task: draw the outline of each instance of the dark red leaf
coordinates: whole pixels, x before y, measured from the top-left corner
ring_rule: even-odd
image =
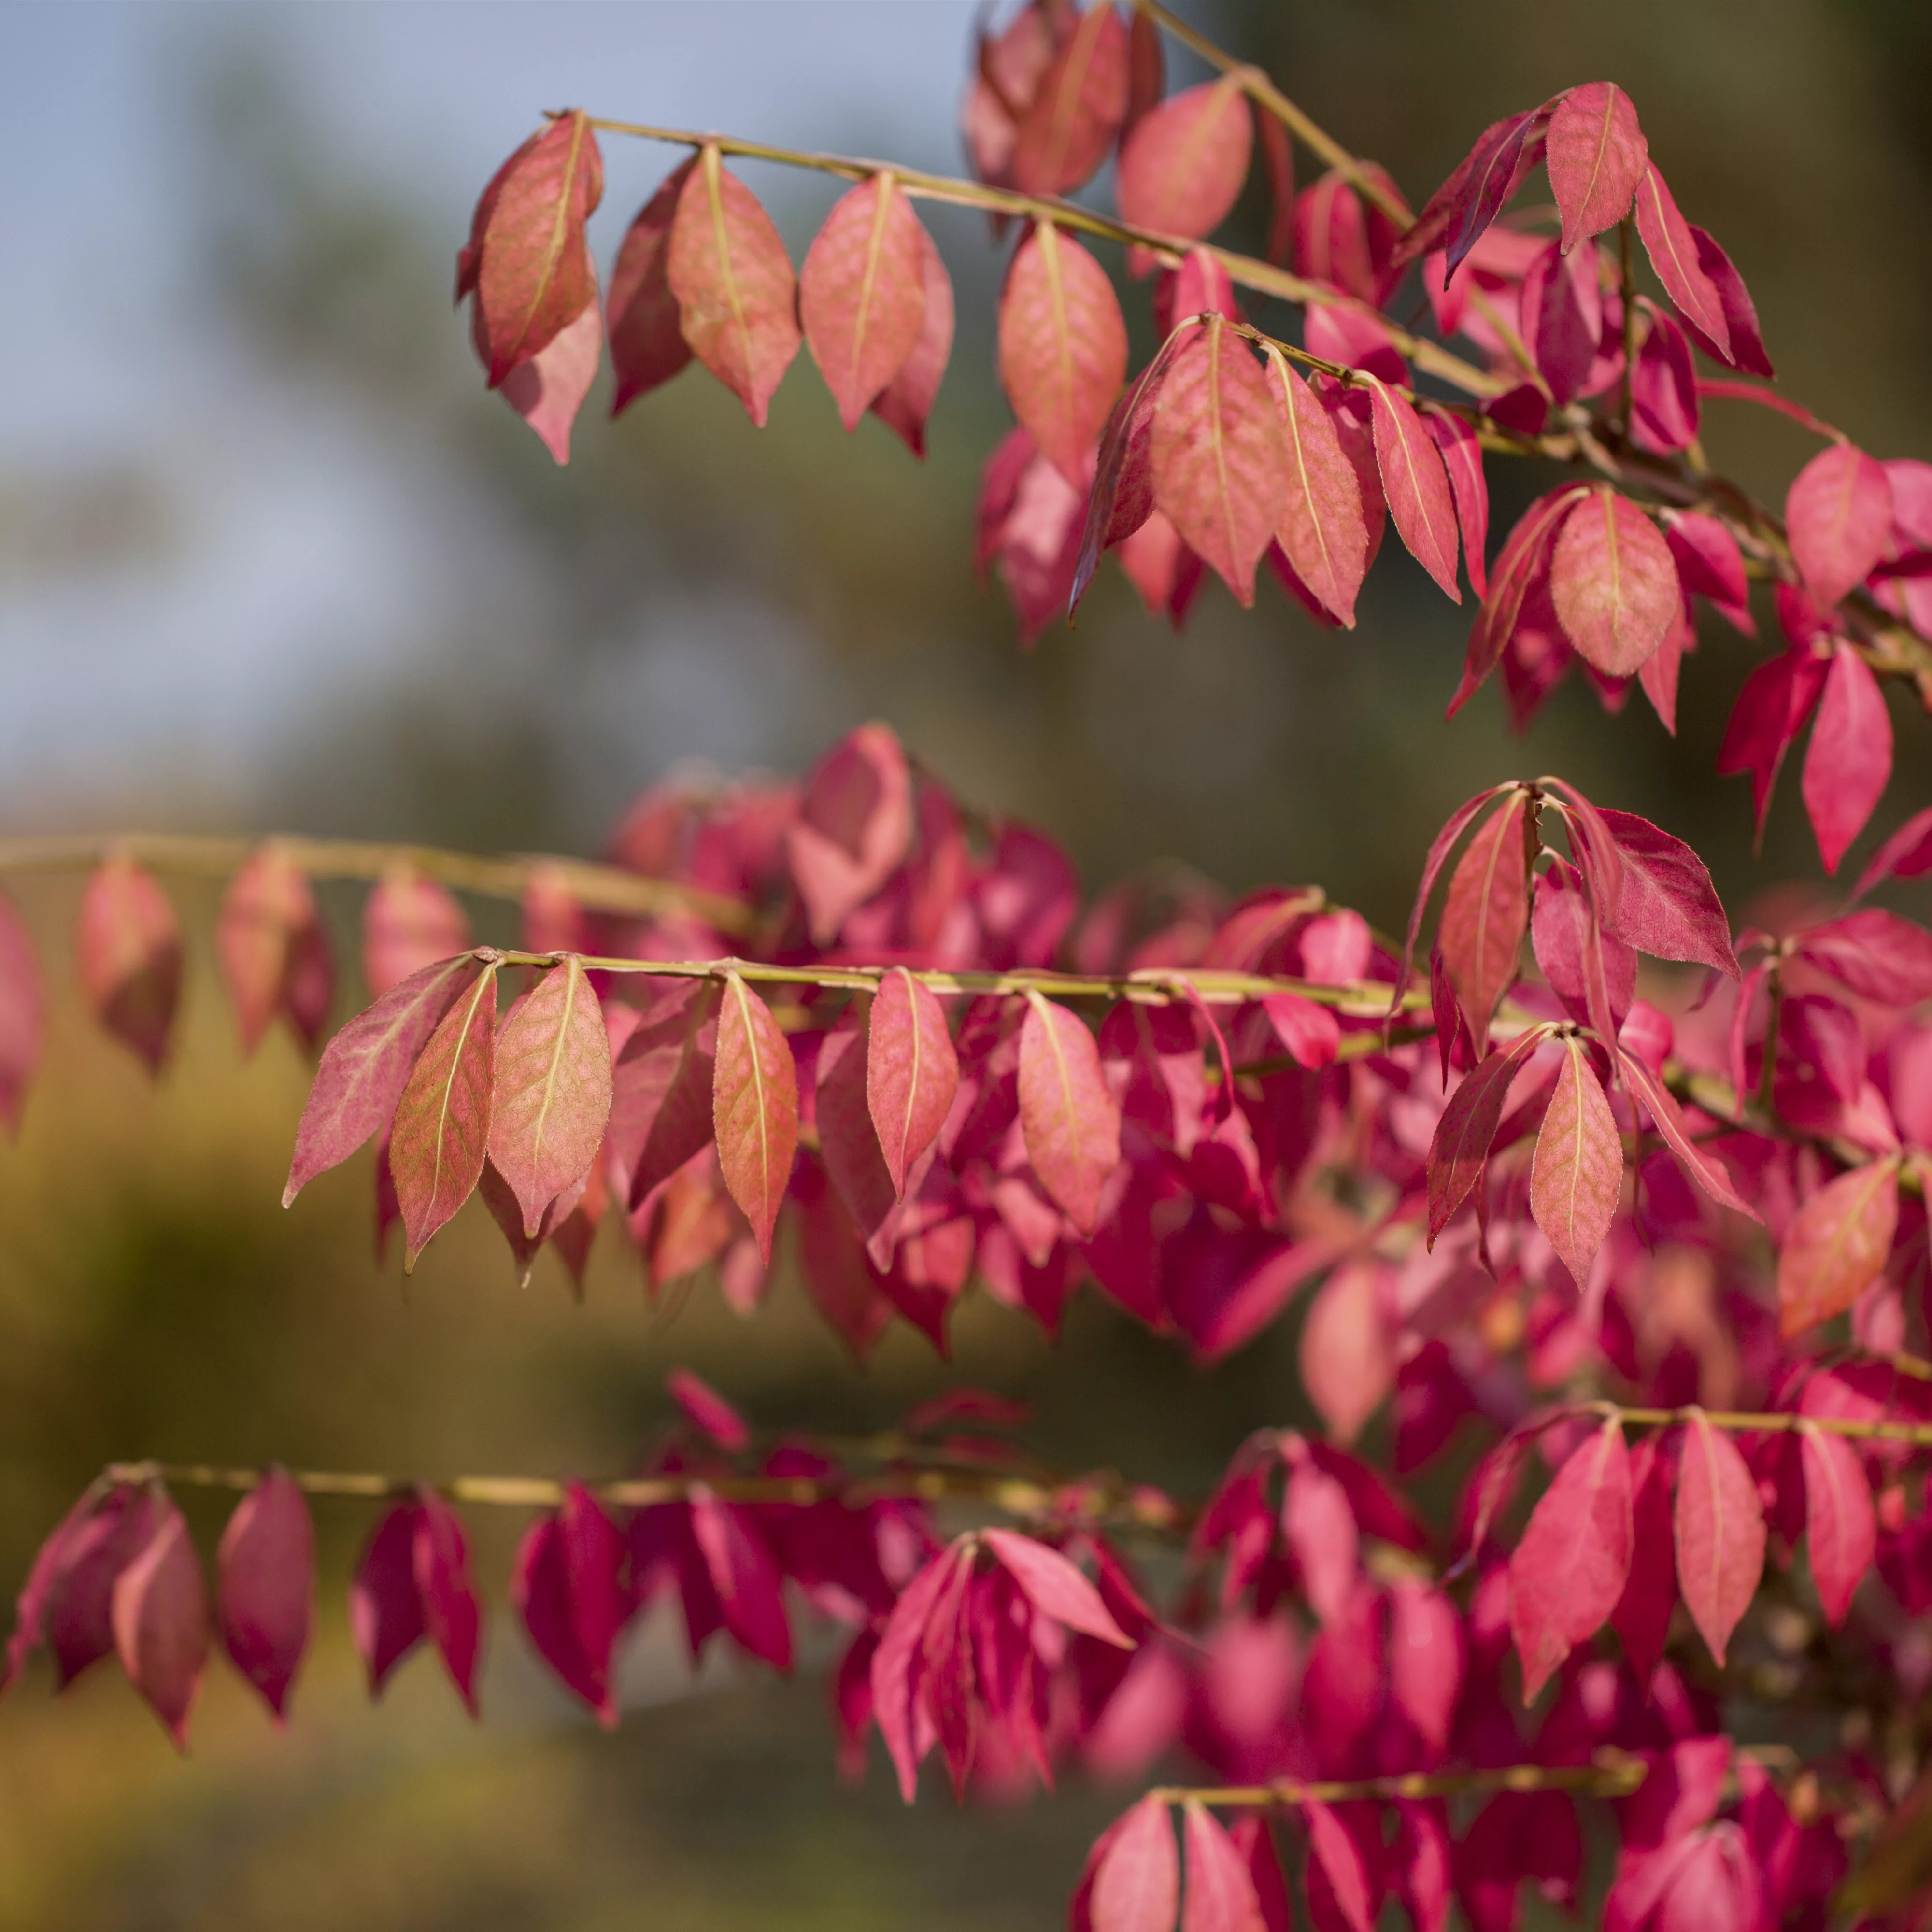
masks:
[[[1618,939],[1654,957],[1706,964],[1736,980],[1740,970],[1730,940],[1730,924],[1705,866],[1690,847],[1635,814],[1604,807],[1598,814],[1622,859],[1618,888],[1614,903],[1601,914],[1605,930]]]
[[[112,1594],[112,1623],[116,1648],[129,1679],[154,1709],[180,1751],[186,1752],[189,1721],[200,1688],[209,1643],[209,1610],[200,1564],[181,1514],[172,1502],[163,1499],[149,1541],[115,1580]]]
[[[1436,940],[1469,1025],[1474,1050],[1479,1058],[1486,1052],[1490,1022],[1499,1000],[1516,979],[1520,945],[1528,925],[1529,850],[1525,842],[1527,801],[1524,794],[1512,793],[1483,825],[1469,843],[1450,880]]]
[[[1629,1459],[1632,1512],[1632,1556],[1628,1577],[1610,1618],[1639,1682],[1648,1685],[1663,1654],[1671,1618],[1678,1600],[1672,1537],[1672,1496],[1676,1464],[1662,1432],[1654,1432],[1640,1442]]]
[[[300,1488],[284,1470],[272,1469],[235,1510],[221,1539],[218,1555],[218,1614],[223,1645],[238,1670],[266,1700],[278,1726],[285,1720],[288,1694],[311,1636],[315,1578],[314,1538],[308,1505]]]
[[[0,1121],[12,1134],[18,1134],[26,1094],[38,1069],[44,1045],[46,1022],[44,986],[32,940],[10,898],[0,891]]]
[[[695,164],[695,157],[681,164],[662,182],[632,222],[616,257],[607,302],[608,337],[616,380],[612,405],[613,416],[621,412],[631,401],[678,374],[692,358],[692,350],[682,334],[678,301],[671,290],[667,273],[668,238],[680,196]]]
[[[496,1037],[496,965],[493,960],[453,1000],[422,1052],[396,1103],[388,1156],[405,1230],[406,1271],[428,1240],[463,1206],[481,1178],[490,1135]]]
[[[1505,1048],[1494,1050],[1462,1080],[1444,1108],[1432,1142],[1428,1160],[1429,1239],[1431,1245],[1480,1179],[1510,1085],[1531,1054],[1542,1041],[1544,1029],[1532,1027]]]
[[[482,1612],[470,1574],[470,1549],[467,1535],[455,1510],[435,1492],[419,1491],[413,1525],[412,1566],[425,1630],[441,1654],[447,1671],[472,1717],[478,1715],[476,1676],[481,1659]]]

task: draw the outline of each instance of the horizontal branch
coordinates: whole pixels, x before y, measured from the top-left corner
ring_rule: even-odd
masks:
[[[1606,1749],[1588,1764],[1564,1766],[1526,1764],[1441,1770],[1346,1780],[1282,1780],[1251,1786],[1154,1787],[1144,1796],[1170,1805],[1191,1802],[1222,1808],[1288,1808],[1315,1803],[1332,1805],[1356,1802],[1402,1802],[1485,1792],[1556,1791],[1610,1798],[1628,1796],[1644,1783],[1649,1768],[1645,1760]],[[1735,1758],[1787,1771],[1796,1770],[1799,1760],[1787,1745],[1736,1746]]]
[[[1673,1408],[1626,1406],[1608,1400],[1594,1400],[1580,1405],[1581,1411],[1631,1426],[1661,1427],[1685,1424],[1700,1414],[1712,1426],[1733,1434],[1783,1433],[1808,1428],[1852,1439],[1891,1442],[1915,1447],[1932,1447],[1932,1423],[1910,1423],[1842,1416],[1810,1415],[1793,1412],[1738,1412],[1700,1409],[1694,1405]]]
[[[519,900],[534,880],[549,878],[565,887],[580,905],[590,910],[650,916],[684,913],[734,935],[751,931],[751,910],[742,902],[682,884],[580,860],[539,855],[485,856],[412,843],[316,839],[295,835],[269,834],[254,838],[136,832],[0,840],[0,874],[62,871],[94,864],[112,854],[124,855],[158,871],[189,875],[226,877],[265,844],[277,846],[309,878],[376,880],[396,868],[407,868],[462,890],[484,896]]]
[[[1189,1513],[1148,1487],[1087,1478],[1048,1482],[936,1457],[916,1468],[886,1468],[866,1474],[814,1478],[683,1472],[588,1482],[584,1486],[605,1503],[629,1509],[680,1502],[702,1492],[732,1502],[806,1506],[829,1502],[856,1505],[900,1497],[934,1503],[950,1500],[970,1502],[1022,1520],[1070,1513],[1087,1520],[1162,1534],[1184,1528]],[[304,1493],[320,1497],[401,1501],[428,1490],[452,1502],[486,1507],[555,1508],[564,1502],[566,1486],[559,1478],[470,1475],[434,1480],[376,1473],[302,1470],[284,1472]],[[177,1486],[247,1493],[258,1487],[267,1472],[261,1468],[145,1460],[109,1464],[102,1473],[104,1483],[140,1484],[158,1481]],[[1066,1507],[1070,1494],[1079,1496],[1084,1507],[1070,1513]]]

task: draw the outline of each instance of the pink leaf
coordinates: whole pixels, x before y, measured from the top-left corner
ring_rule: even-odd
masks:
[[[178,1004],[183,968],[180,930],[168,897],[152,874],[123,853],[110,854],[90,875],[81,894],[75,944],[76,963],[84,995],[98,1022],[131,1048],[154,1073],[160,1070]]]
[[[1672,1539],[1672,1491],[1676,1468],[1663,1434],[1658,1432],[1640,1441],[1629,1460],[1632,1510],[1632,1557],[1628,1577],[1610,1617],[1640,1682],[1648,1684],[1661,1658],[1678,1597]]]
[[[1680,512],[1671,515],[1665,532],[1684,590],[1708,598],[1728,622],[1745,635],[1756,637],[1756,626],[1749,607],[1750,590],[1737,540],[1729,526],[1717,518],[1698,512]]]
[[[927,1623],[941,1595],[955,1580],[962,1558],[958,1552],[950,1547],[934,1554],[902,1592],[883,1631],[870,1668],[874,1708],[880,1735],[894,1765],[903,1801],[910,1804],[916,1795],[918,1766],[930,1743],[930,1733],[920,1741],[920,1696],[922,1683],[922,1646]]]
[[[180,1751],[186,1752],[189,1720],[200,1687],[209,1641],[208,1606],[200,1564],[181,1514],[171,1502],[164,1502],[149,1542],[115,1580],[112,1594],[112,1623],[116,1648],[129,1679],[154,1709]]]
[[[1331,1010],[1298,994],[1282,993],[1265,995],[1259,1003],[1276,1036],[1288,1054],[1304,1069],[1317,1070],[1334,1062],[1341,1040],[1340,1024]]]
[[[1064,195],[1084,182],[1104,160],[1127,112],[1130,77],[1130,44],[1127,28],[1110,0],[1101,0],[1088,9],[1048,66],[1018,125],[1012,154],[1012,183],[1025,194]]]
[[[1520,945],[1528,925],[1529,852],[1525,844],[1526,798],[1513,792],[1476,832],[1451,878],[1437,934],[1442,958],[1469,1024],[1474,1050],[1479,1058],[1486,1052],[1490,1024],[1497,1004],[1516,979]]]
[[[721,1170],[727,1186],[752,1225],[762,1257],[769,1266],[773,1227],[792,1166],[799,1130],[796,1068],[790,1046],[764,1002],[735,971],[726,974],[718,1023],[713,1088],[713,1115]]]
[[[244,1054],[252,1053],[268,1024],[282,1006],[299,934],[319,934],[319,917],[309,883],[284,848],[272,843],[256,849],[238,868],[224,894],[214,934],[217,961],[236,1012]]]
[[[429,1239],[459,1210],[480,1179],[489,1140],[496,1040],[496,966],[494,962],[452,1002],[421,1054],[396,1104],[388,1145],[388,1160],[405,1231],[406,1272]]]
[[[1851,896],[1855,901],[1892,878],[1915,879],[1932,870],[1932,807],[1928,807],[1911,817],[1882,844],[1862,872]]]
[[[1301,1573],[1303,1589],[1312,1607],[1324,1623],[1334,1622],[1348,1607],[1358,1583],[1359,1538],[1356,1521],[1346,1491],[1337,1480],[1305,1460],[1291,1466],[1284,1492],[1282,1532]]]
[[[1012,1576],[1035,1609],[1073,1630],[1121,1648],[1133,1648],[1133,1640],[1123,1631],[1094,1586],[1065,1556],[1034,1539],[1012,1532],[994,1528],[983,1532],[987,1546]]]
[[[1776,374],[1764,346],[1754,304],[1739,274],[1720,245],[1703,228],[1685,224],[1695,245],[1698,266],[1717,293],[1728,332],[1729,354],[1706,338],[1693,322],[1691,329],[1708,353],[1735,368],[1771,380]]]
[[[363,910],[362,974],[372,999],[377,999],[429,966],[468,950],[472,943],[469,925],[459,904],[446,887],[416,872],[405,862],[387,868],[368,896]]]
[[[1456,575],[1459,532],[1454,497],[1440,452],[1411,404],[1376,377],[1364,376],[1371,395],[1375,452],[1390,512],[1406,545],[1454,603],[1462,602]]]
[[[1793,479],[1787,494],[1784,514],[1792,555],[1812,596],[1823,606],[1834,604],[1864,581],[1884,556],[1893,520],[1892,489],[1882,465],[1848,443],[1839,443],[1812,458]]]
[[[1786,1232],[1778,1262],[1778,1280],[1780,1334],[1788,1340],[1849,1310],[1880,1273],[1891,1253],[1898,1221],[1897,1161],[1886,1159],[1854,1168],[1816,1191],[1800,1208]]]
[[[607,304],[609,341],[616,381],[611,413],[620,414],[632,400],[678,374],[692,358],[692,349],[682,334],[678,303],[670,289],[667,273],[668,238],[680,194],[696,163],[694,157],[680,164],[656,189],[627,229],[614,267]]]
[[[612,1167],[626,1208],[634,1209],[712,1141],[716,1034],[721,1004],[716,985],[707,981],[692,986],[680,1000],[668,1003],[629,1033],[614,1064],[612,1114],[608,1135]]]
[[[1537,1138],[1529,1197],[1535,1220],[1580,1289],[1588,1281],[1592,1264],[1607,1234],[1621,1195],[1624,1173],[1623,1144],[1606,1097],[1576,1036],[1564,1040],[1564,1057]]]
[[[1569,641],[1588,662],[1609,676],[1632,675],[1664,643],[1677,617],[1682,594],[1668,546],[1651,520],[1621,494],[1604,485],[1578,502],[1564,522],[1551,562],[1551,590],[1558,615]]]
[[[1696,1144],[1677,1102],[1650,1067],[1626,1048],[1618,1046],[1618,1058],[1633,1098],[1641,1102],[1655,1126],[1688,1174],[1714,1202],[1757,1220],[1762,1218],[1755,1209],[1738,1194],[1720,1161]]]
[[[1721,293],[1700,261],[1695,234],[1681,214],[1669,188],[1654,164],[1647,163],[1634,197],[1637,230],[1653,266],[1678,310],[1715,348],[1720,359],[1730,362],[1732,355]]]
[[[782,1578],[776,1563],[746,1512],[706,1492],[694,1492],[692,1500],[692,1533],[704,1558],[726,1628],[742,1648],[782,1672],[789,1672],[793,1661],[792,1638],[782,1595]]]
[[[1438,1119],[1428,1155],[1429,1240],[1431,1245],[1480,1180],[1510,1085],[1544,1036],[1544,1029],[1531,1028],[1504,1049],[1493,1050],[1460,1082]]]
[[[1244,341],[1230,334],[1222,316],[1214,316],[1183,341],[1162,382],[1153,418],[1150,455],[1154,500],[1189,546],[1220,574],[1244,608],[1252,604],[1255,568],[1273,534],[1289,489],[1288,452],[1280,417],[1258,365]]]
[[[902,367],[920,338],[925,320],[926,281],[922,226],[890,171],[861,182],[835,204],[807,253],[799,281],[799,309],[806,340],[832,394],[844,428],[851,431]]]
[[[1798,1431],[1807,1502],[1806,1528],[1810,1570],[1828,1623],[1836,1628],[1844,1622],[1858,1583],[1871,1565],[1876,1550],[1876,1523],[1870,1489],[1858,1455],[1849,1442],[1808,1421],[1801,1423]]]
[[[1372,1932],[1375,1918],[1366,1872],[1360,1851],[1349,1833],[1327,1804],[1311,1800],[1302,1807],[1308,1832],[1310,1881],[1325,1885],[1328,1898],[1348,1932]]]
[[[44,1045],[46,1016],[44,986],[32,940],[10,899],[0,892],[0,1120],[11,1133],[18,1134],[25,1095],[38,1068]]]
[[[1490,506],[1480,444],[1474,429],[1464,418],[1434,405],[1425,412],[1425,419],[1439,450],[1451,485],[1462,542],[1462,556],[1472,590],[1479,598],[1487,596],[1488,585],[1486,558]]]
[[[482,1612],[470,1576],[469,1541],[459,1516],[441,1496],[425,1489],[419,1492],[413,1526],[412,1567],[426,1632],[442,1656],[447,1671],[472,1718],[478,1714],[476,1677],[481,1654]]]
[[[602,1013],[580,957],[572,954],[544,973],[507,1016],[494,1046],[493,1089],[488,1112],[488,1156],[521,1207],[525,1236],[535,1238],[551,1204],[584,1180],[602,1148],[611,1110],[613,1084],[608,1038]]]
[[[939,250],[922,224],[920,230],[920,270],[924,295],[923,318],[920,336],[898,370],[870,405],[873,411],[922,460],[925,455],[926,425],[941,384],[953,342],[956,316],[953,290]]]
[[[1533,262],[1521,285],[1521,332],[1557,407],[1563,407],[1584,391],[1598,356],[1603,326],[1602,297],[1598,283],[1598,250],[1592,245],[1567,255],[1554,241]]]
[[[1184,1805],[1183,1827],[1186,1880],[1180,1932],[1265,1932],[1255,1883],[1246,1862],[1225,1828],[1200,1802],[1192,1799]]]
[[[1048,222],[1042,220],[1022,245],[1009,270],[999,308],[999,370],[1014,412],[1040,452],[1069,483],[1084,490],[1088,481],[1087,464],[1125,377],[1128,355],[1125,325],[1110,280],[1093,255]]]
[[[1675,1540],[1678,1576],[1684,1600],[1716,1664],[1723,1666],[1729,1638],[1756,1592],[1762,1568],[1767,1534],[1756,1484],[1736,1444],[1695,1406],[1688,1411],[1675,1514]]]
[[[1028,1009],[1021,1034],[1018,1078],[1019,1111],[1028,1156],[1043,1187],[1084,1235],[1091,1233],[1098,1222],[1102,1186],[1120,1160],[1119,1110],[1104,1081],[1094,1036],[1079,1018],[1035,992],[1028,994]]]
[[[1302,1328],[1298,1360],[1305,1391],[1335,1438],[1345,1444],[1353,1441],[1394,1388],[1396,1368],[1394,1340],[1378,1292],[1378,1271],[1372,1264],[1352,1261],[1334,1270],[1318,1292]]]
[[[1594,82],[1571,88],[1561,98],[1550,120],[1545,140],[1545,161],[1562,224],[1562,246],[1567,254],[1583,241],[1613,226],[1628,214],[1648,161],[1647,144],[1628,96],[1612,82]]]
[[[1369,536],[1359,478],[1342,446],[1333,418],[1306,382],[1294,374],[1278,350],[1268,350],[1269,386],[1280,418],[1287,455],[1287,488],[1274,533],[1298,579],[1328,612],[1347,628],[1354,626],[1356,598],[1369,563]]]
[[[62,1688],[116,1646],[112,1614],[113,1591],[118,1579],[151,1541],[166,1499],[151,1485],[116,1485],[62,1540],[48,1585],[44,1607],[45,1635],[54,1660],[56,1682]]]
[[[815,944],[828,945],[850,914],[874,895],[904,861],[911,839],[913,824],[911,778],[899,740],[888,725],[874,722],[857,727],[821,759],[806,782],[796,816],[785,828],[786,847],[792,874],[806,904]]]
[[[871,1009],[866,1064],[866,1088],[869,1112],[896,1192],[903,1197],[909,1172],[937,1138],[952,1106],[959,1084],[959,1066],[944,1010],[934,993],[902,968],[885,974]]]
[[[1092,1932],[1173,1932],[1179,1899],[1179,1866],[1174,1831],[1166,1801],[1151,1794],[1138,1802],[1120,1820],[1094,1873],[1089,1909]]]
[[[778,232],[752,191],[723,166],[717,148],[706,145],[680,192],[669,234],[664,272],[680,304],[681,332],[698,358],[742,400],[754,426],[765,425],[770,401],[800,345],[796,279]]]
[[[1706,964],[1736,979],[1740,971],[1730,939],[1730,924],[1705,866],[1690,847],[1634,814],[1604,807],[1598,814],[1622,860],[1616,902],[1601,914],[1606,932],[1654,957]]]
[[[1846,850],[1862,831],[1890,781],[1894,735],[1890,715],[1876,679],[1857,650],[1841,642],[1833,652],[1804,767],[1802,792],[1826,870],[1834,874]]]
[[[218,1613],[223,1645],[238,1670],[266,1701],[278,1726],[284,1720],[288,1693],[311,1635],[315,1582],[314,1539],[308,1508],[301,1490],[284,1470],[272,1469],[235,1510],[221,1539],[218,1556]]]
[[[1622,1598],[1631,1567],[1633,1549],[1631,1472],[1620,1423],[1613,1418],[1570,1455],[1538,1504],[1509,1564],[1510,1628],[1523,1667],[1523,1702],[1531,1703],[1576,1645],[1586,1640],[1609,1618]]]
[[[1134,226],[1191,238],[1209,236],[1233,208],[1246,178],[1253,142],[1247,100],[1237,76],[1199,84],[1170,95],[1144,116],[1123,143],[1116,177],[1117,202],[1123,220]]]
[[[537,354],[520,362],[504,377],[499,392],[533,430],[559,465],[568,463],[572,427],[601,367],[605,329],[593,282],[592,296],[586,308]]]
[[[533,1646],[568,1689],[588,1706],[607,1727],[616,1723],[616,1710],[610,1667],[613,1646],[626,1613],[625,1538],[592,1495],[578,1482],[566,1484],[562,1508],[533,1522],[518,1546],[509,1594]]]
[[[731,1454],[740,1453],[750,1445],[750,1430],[734,1408],[692,1372],[680,1367],[672,1370],[666,1377],[666,1389],[687,1418],[720,1448]]]

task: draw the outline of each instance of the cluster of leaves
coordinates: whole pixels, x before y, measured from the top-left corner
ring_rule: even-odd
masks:
[[[1373,164],[1336,166],[1297,193],[1288,135],[1245,69],[1165,95],[1160,41],[1148,10],[1030,0],[1000,33],[982,34],[962,116],[968,150],[996,218],[1023,219],[999,302],[998,364],[1016,424],[986,462],[977,513],[976,561],[1000,575],[1028,639],[1076,602],[1111,550],[1149,608],[1182,622],[1210,568],[1246,605],[1262,560],[1318,622],[1347,627],[1388,523],[1444,594],[1460,602],[1459,560],[1480,603],[1451,715],[1498,669],[1520,727],[1574,664],[1616,711],[1636,684],[1672,731],[1681,658],[1696,645],[1695,598],[1754,638],[1749,575],[1773,578],[1785,650],[1754,670],[1739,696],[1719,769],[1750,774],[1760,824],[1782,758],[1815,712],[1804,793],[1828,870],[1863,829],[1889,779],[1893,733],[1875,670],[1922,674],[1931,627],[1932,465],[1876,460],[1772,390],[1697,373],[1698,354],[1741,376],[1773,376],[1749,293],[1724,248],[1682,214],[1622,89],[1589,82],[1490,128],[1417,216]],[[508,160],[480,200],[457,278],[488,374],[562,457],[608,333],[620,410],[696,358],[736,392],[757,423],[802,340],[851,430],[869,410],[922,453],[925,424],[950,350],[954,317],[950,280],[908,195],[970,190],[869,166],[764,151],[862,177],[834,207],[796,275],[771,221],[707,141],[655,191],[626,232],[602,305],[584,229],[603,184],[595,125],[580,111],[559,116]],[[1707,474],[1698,440],[1705,395],[1768,402],[1832,439],[1792,481],[1781,522]],[[1486,451],[1557,457],[1595,472],[1540,496],[1489,560]],[[1097,228],[1126,240],[1129,274],[1150,275],[1159,351],[1130,382],[1129,332],[1114,283],[1075,231]],[[1274,200],[1268,262],[1204,244],[1240,200],[1258,145]],[[1251,327],[1234,295],[1237,280],[1302,306],[1298,344]],[[1094,222],[1064,202],[1113,156],[1118,223]],[[1439,340],[1420,340],[1389,320],[1418,276]],[[1555,207],[1508,212],[1539,162]],[[1634,232],[1664,298],[1640,293],[1632,269]],[[1599,238],[1622,226],[1621,256]]]

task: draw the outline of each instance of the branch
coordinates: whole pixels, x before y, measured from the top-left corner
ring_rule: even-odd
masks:
[[[158,871],[188,875],[226,877],[263,844],[274,844],[308,878],[376,880],[394,867],[406,866],[466,892],[518,901],[534,879],[548,874],[562,884],[580,905],[592,910],[650,915],[684,912],[734,935],[752,930],[752,910],[741,902],[693,886],[590,862],[538,854],[488,857],[409,843],[313,839],[295,835],[268,834],[256,838],[138,832],[0,839],[0,874],[59,871],[90,866],[115,854],[125,855]]]
[[[590,1483],[584,1486],[608,1504],[635,1508],[686,1500],[695,1492],[706,1492],[727,1502],[808,1506],[824,1502],[859,1505],[900,1497],[924,1502],[969,1501],[1022,1520],[1066,1516],[1160,1534],[1184,1529],[1192,1513],[1145,1485],[1126,1485],[1111,1477],[1048,1480],[1017,1476],[942,1457],[927,1457],[917,1468],[885,1468],[872,1474],[814,1478],[680,1472]],[[565,1501],[565,1484],[550,1477],[470,1475],[435,1480],[367,1472],[289,1471],[288,1478],[308,1496],[402,1501],[428,1490],[454,1502],[487,1507],[555,1508]],[[246,1494],[258,1487],[267,1472],[260,1468],[143,1460],[107,1465],[99,1480],[107,1484],[165,1484]]]

